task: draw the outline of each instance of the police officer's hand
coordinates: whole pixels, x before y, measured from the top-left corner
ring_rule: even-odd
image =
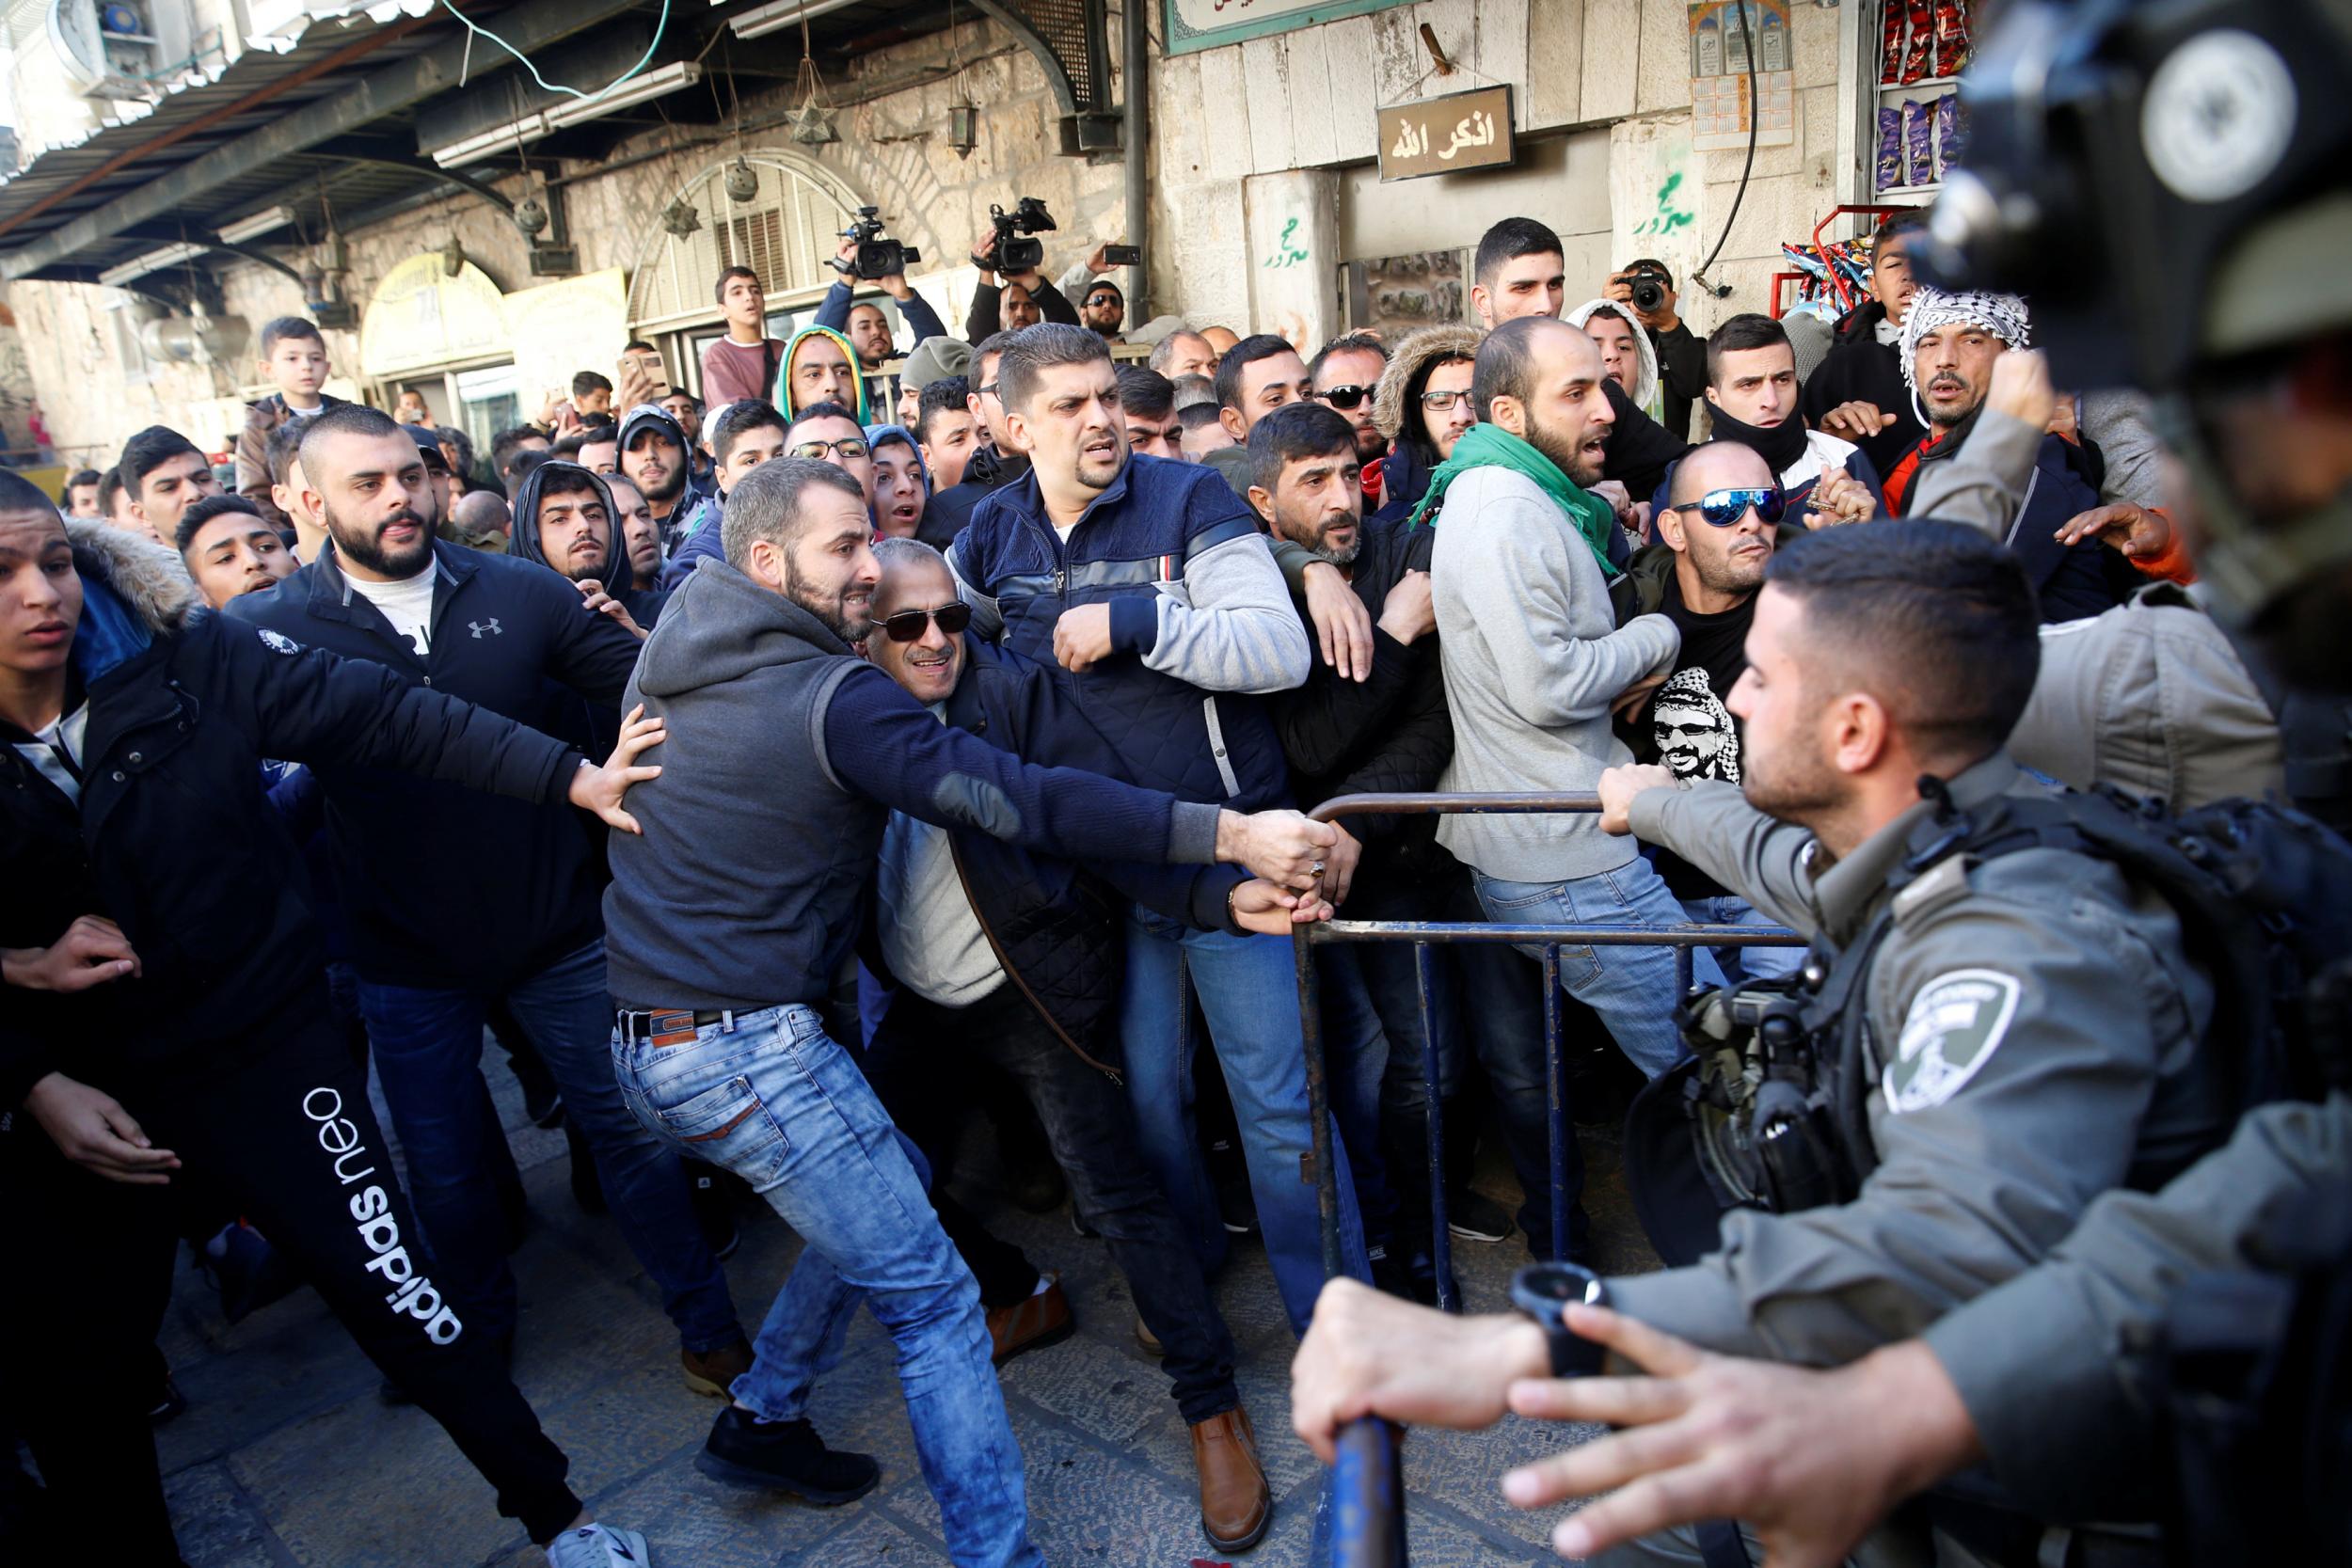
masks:
[[[1254,933],[1289,937],[1294,927],[1332,918],[1333,904],[1316,895],[1294,894],[1261,878],[1236,884],[1229,895],[1228,906],[1234,924]]]
[[[1292,891],[1313,891],[1339,834],[1332,824],[1314,822],[1294,810],[1274,810],[1247,815],[1228,810],[1219,813],[1215,857],[1219,863],[1240,864],[1258,876]]]
[[[1374,650],[1371,615],[1340,569],[1327,562],[1315,562],[1304,572],[1304,592],[1309,618],[1316,634],[1324,660],[1342,678],[1362,682],[1370,677]]]
[[[1113,653],[1110,607],[1104,603],[1079,606],[1064,610],[1057,621],[1054,641],[1054,652],[1058,662],[1073,673],[1084,671]]]
[[[1677,782],[1670,769],[1658,765],[1626,766],[1606,768],[1597,783],[1601,804],[1599,825],[1605,832],[1621,835],[1631,833],[1629,812],[1634,797],[1652,788],[1677,788]]]
[[[168,1172],[180,1168],[180,1160],[171,1150],[155,1148],[136,1122],[112,1096],[54,1071],[36,1083],[23,1102],[64,1157],[112,1181],[136,1185],[167,1185]]]
[[[573,805],[594,813],[611,826],[631,833],[643,833],[639,822],[621,806],[629,786],[660,777],[661,768],[631,766],[637,755],[666,738],[663,719],[645,719],[643,703],[628,713],[612,753],[604,766],[584,765],[577,769],[569,784],[568,799]]]
[[[118,926],[104,916],[85,915],[72,922],[56,942],[45,948],[0,949],[0,982],[24,990],[75,992],[142,972],[139,958]]]
[[[1293,1427],[1326,1464],[1332,1463],[1338,1430],[1357,1418],[1374,1415],[1403,1422],[1467,1430],[1489,1426],[1505,1413],[1504,1393],[1514,1382],[1548,1371],[1550,1362],[1546,1338],[1531,1320],[1518,1315],[1454,1316],[1389,1296],[1349,1278],[1327,1282],[1315,1306],[1312,1323],[1293,1361]]]
[[[1613,1495],[1584,1506],[1553,1531],[1553,1545],[1565,1557],[1581,1558],[1658,1530],[1711,1518],[1736,1518],[1756,1531],[1767,1549],[1767,1568],[1832,1568],[1899,1501],[1981,1456],[1965,1407],[1931,1352],[1915,1340],[1886,1348],[1845,1368],[1823,1371],[1709,1354],[1607,1309],[1573,1305],[1565,1308],[1566,1326],[1654,1375],[1519,1382],[1507,1392],[1510,1410],[1539,1420],[1599,1422],[1624,1430],[1506,1474],[1502,1488],[1511,1503],[1527,1510],[1614,1489]]]

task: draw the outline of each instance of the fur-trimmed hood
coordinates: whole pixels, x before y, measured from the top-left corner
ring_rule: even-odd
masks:
[[[1407,420],[1408,404],[1425,383],[1428,371],[1438,364],[1452,359],[1474,359],[1485,334],[1481,329],[1466,325],[1451,325],[1422,328],[1402,339],[1391,353],[1375,389],[1374,414],[1376,429],[1394,441],[1410,431],[1417,439],[1419,427]]]
[[[152,635],[177,634],[202,602],[181,557],[164,546],[99,520],[68,518],[65,523],[76,571],[87,584],[100,583]]]
[[[1634,404],[1654,419],[1660,417],[1660,369],[1655,348],[1648,332],[1632,313],[1631,307],[1603,298],[1596,298],[1564,313],[1563,319],[1581,329],[1596,311],[1605,309],[1617,315],[1630,326],[1641,366],[1632,398]]]

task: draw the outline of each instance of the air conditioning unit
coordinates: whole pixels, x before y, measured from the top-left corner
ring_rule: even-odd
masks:
[[[49,0],[46,28],[66,79],[83,98],[122,101],[150,101],[161,98],[164,89],[153,78],[160,63],[157,40],[140,12],[118,0]]]

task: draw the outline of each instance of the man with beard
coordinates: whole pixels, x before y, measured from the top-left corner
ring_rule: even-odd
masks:
[[[619,430],[619,472],[633,483],[644,499],[661,534],[665,554],[672,552],[691,530],[690,518],[695,509],[689,486],[690,442],[677,421],[657,404],[641,404],[629,410]]]
[[[1892,514],[1912,516],[1911,488],[1919,474],[1955,458],[1976,428],[1990,390],[1992,367],[2005,352],[2030,347],[2030,326],[2025,302],[2014,295],[1982,293],[1952,293],[1922,287],[1909,303],[1902,332],[1903,373],[1926,410],[1931,433],[1888,471],[1883,487]],[[2065,525],[2100,506],[2096,483],[2086,476],[2091,456],[2067,438],[2045,431],[2041,439],[2026,499],[2006,538],[2033,579],[2042,620],[2050,625],[2095,616],[2118,603],[2137,581],[2129,567],[2108,557],[2092,535],[2063,542]]]
[[[706,406],[695,395],[681,388],[673,388],[655,401],[656,404],[678,425],[689,451],[689,485],[705,496],[715,493],[714,461],[703,443],[703,418]]]
[[[658,1288],[679,1332],[688,1384],[714,1394],[749,1365],[750,1355],[719,1265],[696,1224],[680,1164],[628,1116],[612,1077],[596,849],[568,808],[501,800],[371,767],[322,765],[315,771],[326,797],[327,857],[342,895],[373,1053],[440,1277],[487,1339],[512,1342],[517,1308],[494,1169],[493,1140],[501,1138],[478,1070],[486,1012],[501,997],[554,1076],[569,1118],[584,1132],[621,1233]],[[580,592],[540,566],[437,543],[423,515],[430,480],[413,441],[382,412],[350,404],[319,414],[303,432],[301,466],[330,540],[322,556],[267,593],[239,597],[229,611],[293,643],[375,662],[398,677],[555,734],[574,726],[580,703],[614,712],[640,644],[604,616],[584,611]],[[516,527],[515,547],[535,543],[536,528]]]
[[[1480,417],[1436,472],[1412,524],[1437,529],[1431,578],[1456,747],[1439,786],[1447,791],[1554,792],[1592,790],[1604,768],[1631,760],[1611,730],[1611,713],[1641,704],[1671,672],[1680,637],[1664,614],[1639,614],[1618,627],[1609,586],[1622,573],[1609,556],[1614,512],[1583,487],[1598,483],[1614,417],[1597,348],[1582,330],[1551,317],[1531,316],[1503,323],[1479,347],[1472,388]],[[1496,922],[1655,927],[1681,924],[1682,911],[1650,863],[1587,816],[1468,815],[1444,817],[1438,841],[1473,868],[1481,901]],[[1682,1053],[1671,1017],[1677,991],[1674,957],[1663,947],[1599,946],[1563,953],[1562,984],[1599,1014],[1626,1056],[1654,1078]],[[1711,955],[1692,954],[1698,983],[1722,983]]]
[[[188,507],[182,516],[174,544],[193,581],[208,605],[217,610],[236,596],[266,590],[296,570],[296,562],[277,530],[263,517],[255,504],[242,496],[205,497]]]
[[[649,505],[634,483],[617,474],[603,476],[612,500],[624,546],[628,554],[634,582],[644,588],[659,584],[662,562],[659,526],[652,517]]]
[[[560,458],[540,466],[524,478],[516,497],[511,555],[555,569],[580,591],[585,612],[603,614],[642,641],[658,619],[667,596],[653,578],[640,578],[629,548],[622,539],[619,508],[605,478]],[[612,724],[601,721],[591,727],[595,737],[604,741]],[[644,505],[630,486],[632,499],[642,513]]]
[[[985,442],[971,451],[959,481],[934,492],[928,510],[934,537],[946,537],[951,544],[986,496],[1026,476],[1030,460],[1011,446],[996,377],[1002,356],[1018,335],[1003,330],[978,342],[972,356],[967,408]]]
[[[1389,357],[1379,340],[1364,332],[1344,336],[1325,345],[1308,365],[1311,399],[1343,414],[1353,429],[1366,514],[1378,511],[1387,502],[1382,477],[1389,444],[1375,420],[1375,394]]]
[[[1726,703],[1747,667],[1744,648],[1759,591],[1779,539],[1802,536],[1803,522],[1775,483],[1767,459],[1748,445],[1720,439],[1697,447],[1678,464],[1656,522],[1661,542],[1637,552],[1628,566],[1637,607],[1665,614],[1679,633],[1679,652],[1669,678],[1649,702],[1619,711],[1615,730],[1637,762],[1663,764],[1677,779],[1743,782],[1741,735]],[[1691,921],[1704,924],[1767,926],[1775,924],[1713,879],[1661,847],[1652,862]],[[1733,978],[1788,974],[1802,961],[1799,948],[1724,947],[1715,952],[1720,966]]]
[[[1300,885],[1332,833],[1288,812],[1248,817],[1067,769],[1033,768],[934,716],[850,646],[868,638],[878,573],[863,488],[833,465],[789,457],[761,466],[731,492],[723,527],[724,559],[698,566],[644,651],[628,697],[678,726],[658,757],[664,792],[629,800],[647,836],[614,842],[607,940],[619,1014],[612,1054],[638,1115],[664,1137],[743,1176],[807,1243],[761,1331],[757,1357],[716,1423],[697,1466],[721,1480],[778,1488],[818,1504],[846,1502],[874,1488],[880,1468],[870,1457],[829,1450],[805,1418],[811,1393],[862,1301],[893,1334],[917,1452],[955,1561],[1034,1568],[1019,1456],[992,1366],[986,1320],[971,1274],[951,1249],[925,1194],[925,1175],[818,1007],[827,1002],[857,940],[866,889],[893,808],[941,828],[976,828],[1060,856],[1184,863],[1237,861]],[[790,800],[794,832],[745,802]]]
[[[851,302],[854,284],[850,275],[858,242],[844,238],[832,265],[844,276],[831,286],[813,317],[814,325],[843,334],[851,346],[861,378],[868,383],[873,394],[869,400],[878,410],[895,406],[898,392],[881,372],[882,366],[898,355],[890,319],[881,307],[869,301]],[[899,312],[914,335],[909,351],[930,338],[946,336],[946,329],[931,306],[898,275],[888,275],[873,281],[898,302]]]
[[[1900,344],[1907,313],[1919,286],[1909,261],[1913,248],[1927,240],[1925,210],[1905,208],[1883,214],[1874,234],[1870,249],[1869,297],[1837,325],[1836,342],[1804,382],[1800,408],[1810,427],[1856,443],[1883,476],[1928,434],[1915,414],[1901,359]]]

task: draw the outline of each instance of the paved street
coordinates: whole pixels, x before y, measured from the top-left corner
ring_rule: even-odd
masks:
[[[516,1369],[521,1386],[573,1463],[572,1481],[598,1513],[645,1531],[663,1568],[755,1568],[804,1564],[945,1568],[937,1514],[917,1468],[887,1339],[868,1314],[853,1332],[846,1363],[821,1386],[811,1415],[831,1443],[877,1454],[885,1473],[877,1492],[843,1510],[813,1511],[705,1481],[691,1465],[718,1405],[682,1386],[672,1330],[610,1219],[586,1216],[571,1199],[563,1137],[529,1127],[503,1068],[492,1070],[531,1196],[535,1227],[515,1259],[524,1297]],[[191,1407],[158,1435],[182,1546],[192,1568],[437,1568],[543,1561],[426,1416],[377,1402],[377,1376],[307,1289],[231,1328],[192,1271],[178,1291],[163,1344]],[[1078,1337],[1008,1365],[1002,1382],[1025,1455],[1034,1531],[1051,1563],[1182,1567],[1213,1555],[1198,1530],[1187,1435],[1156,1366],[1133,1344],[1134,1309],[1102,1243],[1076,1237],[1063,1213],[1033,1218],[1001,1200],[973,1160],[959,1188],[1042,1266],[1061,1270],[1080,1320]],[[1521,1516],[1501,1503],[1494,1479],[1508,1465],[1560,1446],[1571,1433],[1512,1419],[1489,1434],[1415,1433],[1406,1447],[1413,1561],[1418,1565],[1556,1562],[1541,1544],[1551,1516]],[[1221,1283],[1222,1306],[1242,1350],[1242,1391],[1257,1425],[1279,1502],[1274,1532],[1243,1561],[1259,1568],[1304,1564],[1319,1466],[1287,1428],[1287,1369],[1293,1346],[1262,1251],[1245,1241]],[[755,1325],[798,1248],[797,1239],[771,1214],[746,1212],[743,1246],[727,1266],[740,1311]],[[1617,1186],[1613,1146],[1587,1137],[1600,1196],[1594,1212],[1605,1264],[1638,1264],[1646,1257]],[[1524,1258],[1518,1238],[1502,1245],[1459,1244],[1456,1266],[1473,1309],[1500,1307],[1509,1270]],[[1517,1197],[1499,1168],[1488,1190]]]

